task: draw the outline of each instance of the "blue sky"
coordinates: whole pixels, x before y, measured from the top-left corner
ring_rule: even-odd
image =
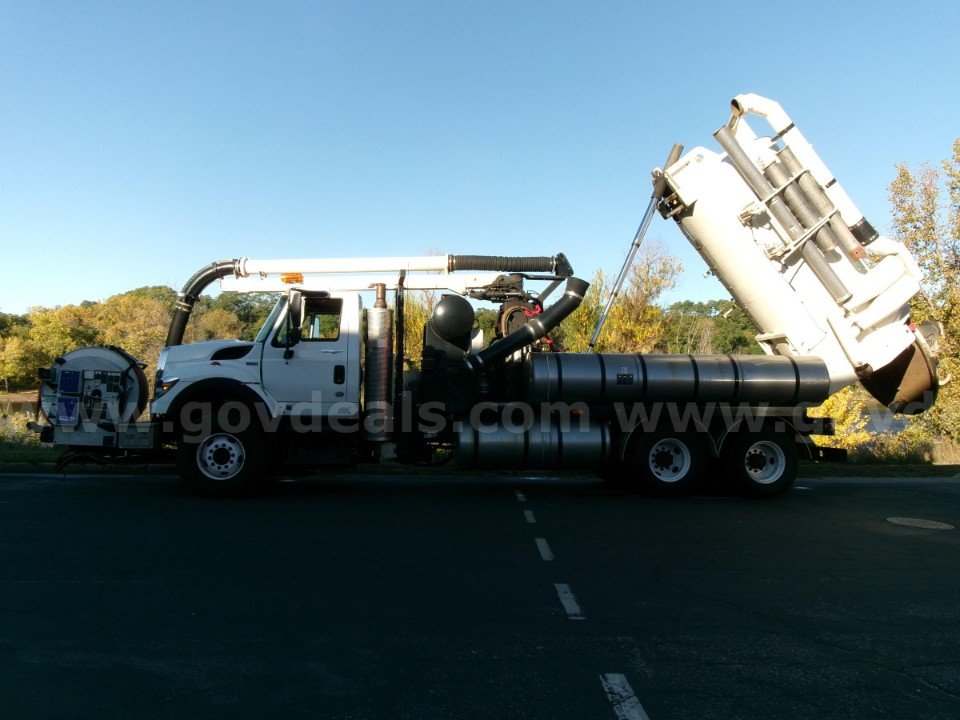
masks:
[[[0,3],[0,310],[10,312],[100,298],[145,284],[178,286],[199,267],[219,258],[422,254],[427,251],[503,254],[568,254],[579,274],[589,277],[597,266],[615,274],[647,201],[650,169],[661,164],[673,141],[713,146],[711,133],[726,120],[731,96],[751,91],[779,99],[874,225],[888,226],[887,188],[895,162],[939,161],[960,133],[957,40],[960,6],[954,3],[806,2],[790,6],[765,3],[536,2],[279,2],[51,3]],[[682,258],[687,272],[670,299],[725,297],[719,282],[701,278],[706,267],[673,226],[657,218],[648,237]]]

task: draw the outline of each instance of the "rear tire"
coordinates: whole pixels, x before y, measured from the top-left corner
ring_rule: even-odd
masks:
[[[193,491],[202,497],[215,498],[245,497],[251,495],[262,485],[267,463],[267,444],[262,430],[253,423],[241,430],[222,428],[215,418],[209,428],[191,436],[182,435],[177,444],[177,462],[179,473]]]
[[[729,484],[743,496],[753,498],[770,498],[778,496],[787,491],[793,484],[796,478],[798,463],[798,454],[793,438],[784,433],[779,433],[769,429],[765,429],[758,432],[743,432],[730,439],[723,451],[723,460]]]
[[[626,484],[646,494],[657,497],[675,497],[692,494],[698,487],[701,481],[705,455],[704,444],[698,434],[687,432],[676,432],[664,429],[646,433],[639,433],[628,443],[624,457],[622,477]]]

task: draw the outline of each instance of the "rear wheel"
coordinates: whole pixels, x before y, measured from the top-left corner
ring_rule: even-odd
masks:
[[[192,436],[182,435],[177,446],[177,464],[181,476],[195,493],[204,497],[217,498],[240,497],[252,494],[260,485],[266,469],[267,448],[263,432],[252,423],[237,427],[221,427],[219,420],[213,420],[210,427]]]
[[[744,496],[759,498],[777,497],[791,487],[796,479],[798,456],[793,438],[784,433],[763,430],[758,432],[743,432],[730,439],[723,453],[725,469],[731,486]]]
[[[660,497],[688,495],[697,489],[701,479],[705,452],[701,438],[694,433],[659,430],[649,433],[640,433],[627,445],[623,466],[623,476],[627,483],[647,494]]]

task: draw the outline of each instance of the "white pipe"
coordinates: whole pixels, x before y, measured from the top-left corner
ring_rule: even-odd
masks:
[[[372,283],[384,283],[389,291],[397,287],[399,280],[399,274],[388,275],[374,274],[372,275],[341,275],[334,277],[305,276],[302,282],[284,283],[278,276],[263,277],[256,275],[245,277],[225,277],[220,282],[220,290],[244,293],[267,292],[285,292],[291,288],[307,290],[336,292],[347,291],[361,291],[369,289]],[[410,290],[447,290],[463,295],[472,290],[490,286],[503,274],[494,272],[464,275],[444,274],[412,274],[404,277],[404,288]]]
[[[791,148],[802,165],[806,167],[823,188],[847,225],[852,228],[863,219],[863,215],[856,206],[802,133],[796,127],[791,119],[777,102],[752,93],[738,95],[730,102],[734,118],[750,113],[765,118],[787,146]]]
[[[906,274],[902,261],[899,257],[892,255],[883,258],[864,274],[862,282],[858,284],[851,299],[844,305],[851,309],[860,308],[888,290],[891,286]]]
[[[450,255],[432,256],[388,257],[380,258],[336,258],[280,259],[261,259],[241,258],[238,262],[238,273],[240,277],[289,273],[318,274],[393,272],[448,272]]]
[[[792,123],[791,119],[776,101],[751,93],[745,93],[735,96],[731,102],[731,108],[734,115],[739,118],[748,113],[757,115],[768,120],[772,127],[778,132]]]
[[[914,257],[902,242],[881,235],[868,246],[868,253],[872,256],[882,257],[891,256],[895,256],[902,262],[907,273],[918,281],[922,280],[923,275],[921,270]]]
[[[916,280],[908,275],[904,275],[886,290],[882,295],[877,297],[864,309],[853,316],[853,323],[864,332],[879,327],[884,320],[892,316],[896,316],[919,290],[919,286]]]

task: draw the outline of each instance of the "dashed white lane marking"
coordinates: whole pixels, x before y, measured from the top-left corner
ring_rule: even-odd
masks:
[[[600,679],[608,698],[612,704],[616,715],[619,720],[649,720],[649,717],[623,674],[601,674]]]
[[[526,501],[526,497],[523,492],[519,491],[521,490],[516,490],[515,493],[516,497],[519,502],[524,502]]]
[[[810,487],[806,486],[794,486],[795,491],[796,490],[803,491],[807,491],[811,489]]]
[[[537,524],[537,522],[533,512],[530,510],[524,510],[523,512],[527,523],[532,524]]]
[[[950,524],[932,520],[916,518],[896,517],[889,517],[886,521],[894,524],[925,529],[940,530],[953,530],[954,526]]]
[[[581,620],[585,619],[580,607],[568,584],[555,583],[554,586],[563,607],[569,619],[574,620]]]
[[[554,560],[554,556],[545,538],[537,537],[535,541],[540,554],[543,560],[548,562]]]

